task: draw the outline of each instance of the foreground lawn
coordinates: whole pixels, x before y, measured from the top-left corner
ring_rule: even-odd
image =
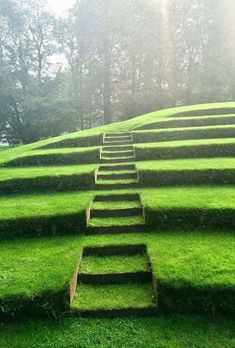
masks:
[[[101,320],[87,319],[65,318],[57,321],[39,320],[21,321],[20,323],[4,324],[0,324],[0,346],[3,348],[93,348],[186,348],[190,347],[195,348],[231,348],[235,346],[234,335],[234,322],[223,319],[217,319],[211,320],[198,316],[159,316],[154,318],[150,318]]]

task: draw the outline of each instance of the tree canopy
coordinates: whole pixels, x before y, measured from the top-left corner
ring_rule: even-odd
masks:
[[[155,110],[176,105],[233,100],[235,95],[234,26],[230,15],[235,9],[234,0],[151,0],[78,0],[69,13],[68,18],[58,19],[48,12],[46,5],[42,0],[0,0],[0,139],[11,144],[29,143],[43,138],[126,119]],[[64,65],[54,63],[56,55],[63,57]]]

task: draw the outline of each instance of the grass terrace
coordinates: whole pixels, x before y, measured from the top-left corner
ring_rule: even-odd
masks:
[[[118,347],[172,347],[229,348],[234,345],[233,320],[235,304],[235,241],[234,237],[235,219],[235,103],[218,103],[172,108],[137,117],[127,121],[61,136],[31,144],[1,151],[0,162],[0,347],[12,348]]]

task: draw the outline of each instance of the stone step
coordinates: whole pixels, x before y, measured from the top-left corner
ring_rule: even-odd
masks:
[[[152,280],[152,272],[150,271],[137,271],[135,272],[118,273],[100,274],[89,274],[83,273],[79,274],[78,278],[78,282],[80,283],[89,284],[115,284],[136,283],[144,283],[151,282]]]
[[[140,201],[140,196],[137,194],[111,194],[109,195],[99,195],[95,196],[95,197],[93,201],[96,202],[110,202],[127,201]]]
[[[113,174],[105,173],[98,173],[97,176],[97,180],[112,180],[129,179],[133,179],[137,180],[138,178],[138,174],[136,170],[135,172],[119,173],[111,173]]]
[[[140,206],[139,208],[134,208],[116,209],[101,209],[103,210],[97,209],[91,209],[91,218],[98,218],[115,217],[134,216],[143,215],[143,210]]]

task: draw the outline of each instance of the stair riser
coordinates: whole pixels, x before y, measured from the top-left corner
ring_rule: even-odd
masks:
[[[108,166],[102,165],[99,167],[99,171],[105,171],[109,172],[112,171],[112,172],[114,171],[119,172],[117,171],[132,170],[136,170],[136,169],[135,165],[118,165]]]
[[[107,142],[107,140],[103,142],[103,145],[106,146],[112,146],[125,145],[129,145],[133,143],[133,141],[131,140],[115,141],[110,141],[108,140]]]
[[[130,157],[132,158],[126,157],[128,158],[122,157],[124,158],[119,159],[121,158],[111,158],[113,159],[107,158],[102,158],[100,159],[100,163],[105,164],[119,163],[123,163],[134,162],[135,161],[135,157]]]
[[[133,146],[104,146],[103,149],[103,151],[111,151],[115,152],[126,151],[131,151],[133,150]]]
[[[114,180],[129,179],[133,179],[137,180],[138,178],[138,174],[136,173],[127,173],[125,174],[98,174],[97,176],[97,180]]]
[[[129,157],[133,156],[134,158],[134,151],[122,152],[103,152],[102,150],[101,154],[101,158],[106,157],[107,159],[107,157],[112,159],[118,157]]]
[[[108,137],[117,137],[128,136],[132,136],[132,133],[128,132],[123,132],[117,133],[113,132],[113,133],[111,132],[109,133],[105,133],[105,135],[103,136]]]
[[[104,257],[102,256],[126,255],[124,256],[129,255],[147,254],[147,249],[145,244],[140,244],[136,245],[130,244],[119,244],[117,245],[111,245],[99,246],[85,247],[83,251],[83,257],[91,256]]]
[[[82,274],[79,275],[78,282],[89,284],[98,284],[107,285],[115,284],[136,283],[148,283],[152,281],[152,276],[151,272],[146,272],[142,271],[144,272],[123,273],[117,274]]]
[[[139,185],[139,183],[135,183],[121,184],[100,184],[96,183],[95,188],[97,190],[113,190],[122,189],[133,188],[137,188]]]
[[[91,213],[91,218],[99,218],[118,217],[123,217],[136,216],[143,215],[143,209],[141,208],[128,208],[130,209],[125,209],[107,210],[108,209],[102,210],[98,210],[92,209],[90,213]]]
[[[131,225],[127,226],[118,226],[100,227],[91,227],[91,226],[87,228],[86,233],[88,235],[96,235],[115,234],[125,234],[139,232],[143,232],[146,230],[146,226],[144,225]]]
[[[94,202],[111,202],[124,201],[122,200],[129,201],[140,201],[140,198],[138,194],[128,195],[129,194],[125,194],[123,195],[113,195],[101,196],[97,196],[95,197]]]
[[[127,136],[106,136],[104,137],[104,141],[127,141],[125,140],[129,141],[132,141],[133,139],[133,137],[129,135]]]

